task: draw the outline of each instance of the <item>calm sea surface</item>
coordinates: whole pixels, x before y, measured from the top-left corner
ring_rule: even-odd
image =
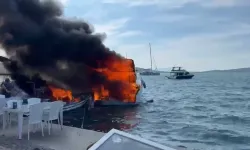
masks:
[[[131,108],[117,108],[113,107],[109,108],[95,108],[83,118],[83,109],[81,108],[65,114],[64,120],[64,124],[71,126],[82,127],[99,131],[107,131],[113,128],[121,129],[126,131],[160,143],[175,146],[185,147],[189,149],[225,150],[250,150],[250,72],[238,73],[232,72],[228,73],[222,72],[211,72],[209,73],[197,73],[192,80],[168,80],[163,73],[161,76],[143,77],[147,85],[143,95],[143,101],[154,100],[153,104],[144,102],[140,106]]]

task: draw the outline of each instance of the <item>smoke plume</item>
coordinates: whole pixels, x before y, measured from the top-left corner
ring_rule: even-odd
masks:
[[[20,71],[28,75],[31,75],[35,73],[40,73],[42,77],[47,79],[61,87],[76,91],[80,91],[86,88],[90,88],[90,85],[101,82],[106,82],[103,76],[94,69],[99,67],[97,66],[107,67],[105,63],[101,63],[111,58],[114,59],[123,59],[121,56],[110,50],[102,43],[105,38],[105,34],[95,34],[92,26],[83,21],[70,20],[62,17],[63,13],[60,3],[50,0],[0,0],[0,44],[4,49],[10,59],[17,63],[7,66],[6,64],[6,68],[13,73],[20,72]],[[20,79],[19,87],[23,83]],[[22,80],[25,80],[24,76]]]

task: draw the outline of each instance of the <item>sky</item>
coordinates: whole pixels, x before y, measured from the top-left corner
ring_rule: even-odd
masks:
[[[249,16],[250,12],[250,0],[87,0],[58,0],[64,5],[64,16],[68,18],[75,18],[84,20],[93,25],[96,33],[106,33],[107,37],[104,42],[105,45],[116,52],[133,59],[137,67],[150,68],[149,41],[152,46],[152,55],[157,68],[168,68],[174,66],[181,66],[190,71],[201,71],[219,69],[226,69],[246,67],[250,67],[250,20]]]

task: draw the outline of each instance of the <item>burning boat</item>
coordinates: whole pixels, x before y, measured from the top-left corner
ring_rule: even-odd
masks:
[[[93,26],[81,20],[71,20],[63,17],[63,10],[60,5],[55,1],[23,0],[9,0],[7,1],[0,1],[0,45],[5,52],[11,63],[4,63],[5,68],[10,72],[12,79],[14,79],[18,87],[27,93],[32,94],[29,82],[29,77],[37,73],[46,81],[48,89],[50,90],[54,99],[62,99],[57,97],[63,95],[67,97],[64,101],[78,101],[79,96],[74,96],[82,93],[91,92],[95,104],[102,104],[106,105],[113,104],[136,104],[140,98],[142,92],[143,86],[140,76],[136,73],[133,60],[127,59],[106,47],[102,41],[106,38],[106,34],[95,33]],[[2,61],[6,62],[5,57]]]
[[[72,91],[60,88],[54,85],[53,81],[45,81],[41,78],[39,74],[36,74],[32,77],[28,79],[25,75],[21,74],[16,74],[14,73],[9,75],[15,80],[11,81],[17,85],[21,85],[21,89],[17,86],[13,87],[12,96],[18,96],[22,97],[23,94],[19,94],[17,93],[22,93],[22,89],[24,89],[24,92],[27,93],[28,97],[39,97],[46,100],[48,99],[53,100],[61,100],[67,102],[73,108],[77,108],[83,106],[86,102],[94,102],[95,105],[136,105],[140,102],[143,89],[147,87],[137,71],[136,73],[133,60],[129,59],[125,59],[120,61],[110,62],[112,67],[108,68],[104,68],[100,66],[96,70],[101,73],[105,75],[111,82],[104,82],[100,84],[93,85],[92,90],[88,92],[84,92],[82,91],[81,95],[77,94],[72,94]],[[0,61],[4,62],[4,65],[13,63],[10,59],[0,56]],[[119,83],[122,82],[123,84]]]
[[[95,105],[125,105],[127,106],[132,105],[136,105],[140,103],[143,90],[146,86],[145,83],[141,77],[140,74],[135,71],[134,63],[132,59],[127,59],[121,63],[112,63],[116,69],[113,69],[116,71],[100,70],[105,74],[106,74],[109,79],[110,80],[114,81],[114,82],[106,84],[105,83],[100,85],[96,88],[93,89],[94,95],[94,99]],[[122,81],[122,85],[118,83]]]

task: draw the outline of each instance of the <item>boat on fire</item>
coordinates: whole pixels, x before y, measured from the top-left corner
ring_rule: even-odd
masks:
[[[146,85],[139,73],[136,69],[135,66],[134,61],[131,59],[123,58],[125,59],[118,59],[120,60],[115,59],[113,60],[111,59],[109,63],[112,64],[109,68],[105,68],[105,66],[100,66],[101,75],[102,74],[106,75],[106,78],[110,81],[109,83],[105,83],[105,82],[100,85],[95,89],[93,89],[94,102],[95,106],[135,106],[139,104],[141,102],[142,98],[143,89],[146,88]]]
[[[53,96],[46,99],[55,100],[62,100],[67,102],[65,110],[71,110],[82,106],[89,101],[89,107],[101,105],[106,105],[104,106],[113,105],[127,105],[125,106],[132,105],[137,105],[140,103],[143,89],[147,87],[145,83],[138,72],[135,69],[134,63],[132,59],[124,59],[119,62],[114,62],[114,68],[108,69],[100,69],[110,80],[117,81],[122,80],[122,81],[126,88],[122,89],[119,85],[115,87],[115,89],[120,89],[115,91],[113,86],[113,92],[108,85],[99,85],[97,90],[92,89],[90,94],[83,93],[82,96],[84,97],[79,99],[79,94],[75,101],[72,93],[70,90],[64,89],[54,88],[57,90],[51,89],[51,85],[46,83],[46,88],[51,90]],[[1,56],[0,61],[5,62],[12,63],[12,60]],[[38,88],[38,92],[34,92],[35,93],[42,93]],[[33,93],[28,96],[35,97]],[[122,95],[122,97],[116,96],[118,95]],[[13,76],[13,73],[8,76]],[[21,85],[27,84],[26,82]],[[44,81],[47,82],[49,81]],[[42,94],[37,94],[40,95]],[[35,96],[38,97],[40,96]]]
[[[84,105],[89,106],[89,103],[88,102],[92,100],[92,97],[87,95],[83,96],[79,101],[72,101],[66,102],[66,103],[63,108],[63,110],[64,112],[73,110],[79,108],[83,107]],[[53,100],[48,100],[51,101],[55,101]]]
[[[143,89],[146,88],[146,84],[144,80],[141,78],[140,73],[136,73],[136,82],[137,90],[138,90],[136,94],[135,101],[136,102],[131,102],[129,99],[124,101],[119,100],[114,98],[109,97],[105,99],[99,99],[101,100],[97,99],[95,101],[95,106],[136,106],[142,102],[142,97]]]

